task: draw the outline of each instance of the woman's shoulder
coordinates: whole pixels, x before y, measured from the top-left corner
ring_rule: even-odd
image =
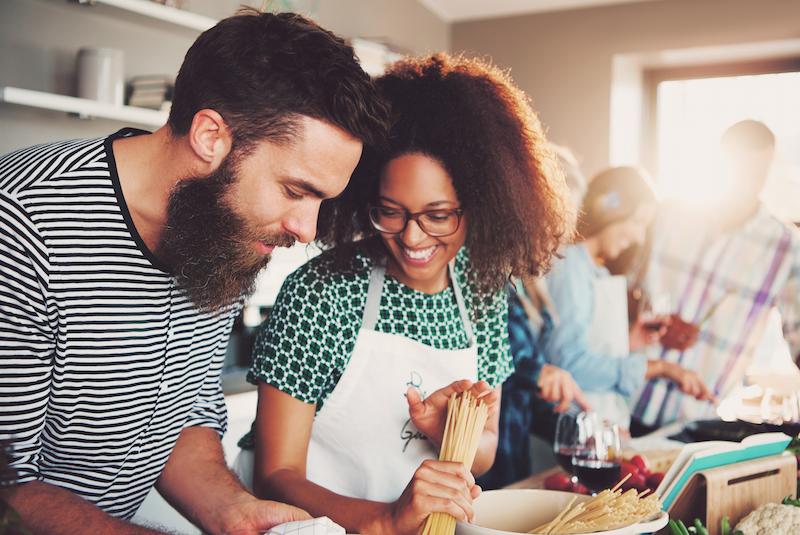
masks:
[[[314,257],[291,273],[282,284],[278,302],[299,297],[305,300],[309,298],[316,303],[320,299],[324,300],[328,297],[338,299],[344,295],[351,296],[366,290],[369,280],[369,274],[374,262],[367,252],[358,243],[347,246],[348,250],[341,250],[337,248],[327,250]]]

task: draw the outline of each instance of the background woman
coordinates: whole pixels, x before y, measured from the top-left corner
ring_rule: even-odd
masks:
[[[643,242],[648,227],[654,219],[657,207],[655,195],[648,179],[641,170],[631,167],[617,167],[604,171],[590,180],[578,224],[579,241],[565,248],[563,256],[546,278],[549,291],[560,314],[560,320],[548,342],[545,351],[548,362],[569,371],[585,393],[590,405],[603,416],[628,429],[630,419],[627,398],[651,378],[662,377],[677,383],[681,390],[699,399],[712,399],[709,389],[696,374],[674,363],[660,360],[650,360],[634,352],[648,344],[657,342],[666,329],[664,323],[652,330],[640,317],[629,330],[628,321],[626,282],[623,276],[611,276],[605,265],[631,246]]]

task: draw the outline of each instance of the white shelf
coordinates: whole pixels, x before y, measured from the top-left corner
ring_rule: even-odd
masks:
[[[92,100],[61,95],[12,87],[0,87],[0,101],[8,103],[44,109],[77,114],[83,117],[92,117],[109,119],[129,123],[154,127],[159,127],[165,124],[168,116],[167,112],[128,106],[119,106]]]
[[[173,24],[201,32],[206,30],[215,25],[218,21],[212,18],[197,14],[188,11],[166,6],[147,0],[77,0],[82,4],[92,5],[97,4],[111,7]]]

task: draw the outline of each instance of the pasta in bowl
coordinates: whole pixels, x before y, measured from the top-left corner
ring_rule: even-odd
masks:
[[[533,489],[508,489],[484,492],[474,503],[475,519],[473,524],[458,522],[456,528],[456,535],[504,535],[533,533],[548,534],[560,534],[629,535],[654,532],[664,527],[668,522],[668,515],[662,511],[656,496],[648,497],[637,495],[635,489],[624,493],[620,491],[604,491],[593,497],[564,492]]]

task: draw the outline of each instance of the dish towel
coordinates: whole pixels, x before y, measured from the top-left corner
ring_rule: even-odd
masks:
[[[307,520],[289,522],[275,526],[268,531],[266,535],[345,535],[345,529],[340,526],[327,517],[321,517]]]

